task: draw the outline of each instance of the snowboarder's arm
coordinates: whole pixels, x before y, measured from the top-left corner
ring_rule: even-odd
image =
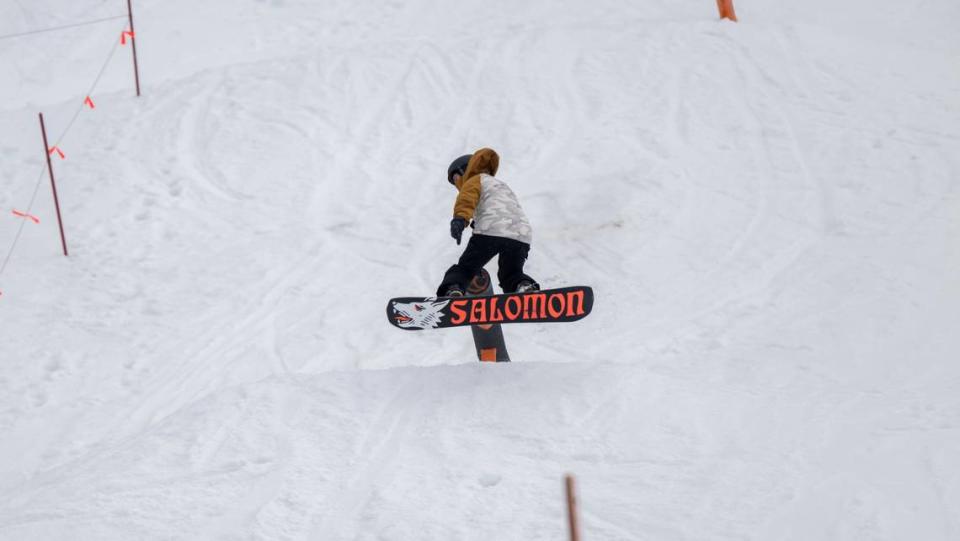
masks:
[[[454,206],[454,217],[460,217],[468,222],[473,218],[481,193],[481,175],[474,175],[465,182],[461,187]]]

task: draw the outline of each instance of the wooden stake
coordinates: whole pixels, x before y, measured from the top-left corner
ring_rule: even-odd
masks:
[[[572,475],[568,474],[565,477],[565,483],[568,520],[570,536],[570,541],[579,541],[580,539],[577,520],[576,499],[575,494],[574,479]]]
[[[132,51],[134,67],[136,94],[138,98],[141,95],[140,88],[138,64],[137,58],[136,41],[132,11],[131,0],[127,0],[128,10],[128,15],[130,30],[130,38],[132,47]]]
[[[51,182],[54,200],[58,221],[64,256],[68,256],[67,243],[66,245],[64,230],[58,198],[51,158],[51,148],[49,147],[43,114],[39,112],[39,117],[41,128],[44,147],[44,154],[47,162],[49,175]]]

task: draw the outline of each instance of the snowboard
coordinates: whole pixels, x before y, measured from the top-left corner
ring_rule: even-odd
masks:
[[[482,362],[510,362],[509,354],[506,347],[502,329],[499,323],[476,325],[470,327],[473,337],[478,360]],[[471,296],[494,296],[494,291],[490,276],[486,269],[483,269],[471,280],[467,287],[467,294]]]
[[[419,330],[495,324],[565,322],[578,321],[591,313],[593,302],[593,290],[588,286],[572,286],[531,292],[472,297],[402,297],[391,299],[386,308],[388,320],[396,327],[406,330]]]

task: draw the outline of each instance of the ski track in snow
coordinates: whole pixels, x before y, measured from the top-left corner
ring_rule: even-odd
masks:
[[[98,92],[96,115],[84,114],[65,140],[71,158],[57,165],[72,257],[58,256],[52,203],[41,194],[34,209],[42,224],[26,228],[0,290],[0,539],[60,538],[453,539],[558,539],[564,536],[562,474],[577,474],[585,539],[956,539],[960,533],[960,374],[956,362],[960,288],[954,271],[960,260],[960,72],[955,71],[957,6],[942,0],[878,7],[869,2],[737,6],[741,24],[715,22],[709,4],[606,0],[557,8],[549,3],[329,2],[250,0],[235,6],[143,1],[137,31],[146,79],[144,97],[131,99],[126,62],[113,61]],[[528,271],[547,286],[591,284],[597,293],[595,313],[575,325],[505,326],[512,365],[479,365],[464,332],[398,333],[382,319],[387,297],[431,291],[461,251],[446,234],[454,193],[441,176],[450,158],[483,145],[502,153],[500,176],[518,193],[535,229]],[[113,30],[107,25],[28,41],[0,41],[0,59],[15,77],[0,84],[0,209],[22,207],[42,166],[32,136],[39,107],[59,134]],[[0,7],[1,35],[101,15],[44,1]],[[0,248],[6,249],[18,223],[0,222]]]

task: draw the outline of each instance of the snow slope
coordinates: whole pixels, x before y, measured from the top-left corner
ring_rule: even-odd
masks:
[[[584,539],[960,539],[960,278],[960,36],[955,32],[960,6],[949,0],[912,1],[880,6],[866,0],[737,2],[741,24],[717,22],[712,1],[481,2],[248,0],[204,2],[138,0],[134,5],[145,95],[133,98],[129,51],[115,44],[124,20],[1,40],[0,139],[0,258],[17,241],[0,286],[0,539],[258,538],[265,539],[560,539],[565,535],[560,478],[571,471],[579,480]],[[517,191],[535,228],[528,271],[546,285],[590,284],[598,294],[594,314],[577,324],[505,327],[513,364],[479,365],[466,331],[403,334],[383,321],[386,298],[431,291],[460,250],[446,234],[454,193],[442,178],[449,159],[483,145],[501,152],[501,176]],[[0,36],[116,15],[116,2],[0,2]],[[36,112],[42,111],[69,158],[56,164],[71,257],[62,258],[40,148]],[[98,109],[72,116],[104,64],[94,95]],[[25,210],[39,185],[32,211],[42,222],[21,224],[9,209]]]

